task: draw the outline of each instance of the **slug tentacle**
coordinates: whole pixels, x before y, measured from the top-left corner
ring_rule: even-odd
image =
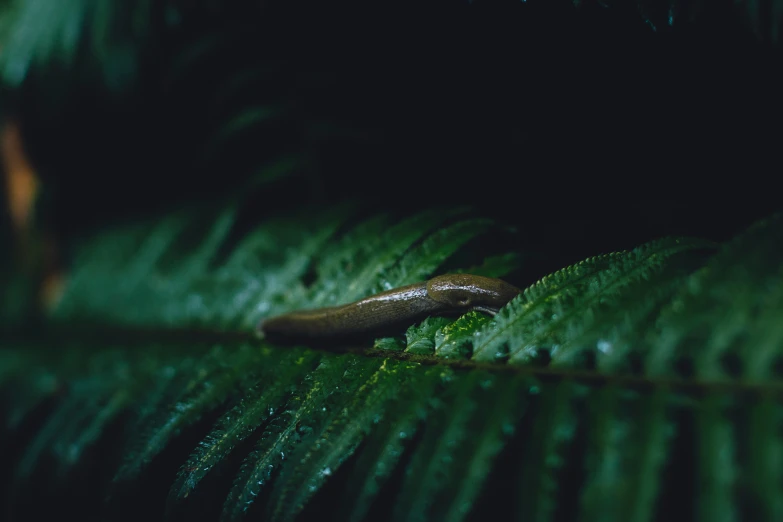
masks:
[[[433,315],[457,315],[473,309],[494,315],[505,304],[520,293],[519,289],[501,280],[466,274],[451,274],[436,277],[427,281],[390,290],[344,305],[313,310],[297,311],[267,319],[261,322],[258,327],[262,336],[276,342],[293,342],[320,339],[326,340],[377,336],[392,333],[409,324]]]

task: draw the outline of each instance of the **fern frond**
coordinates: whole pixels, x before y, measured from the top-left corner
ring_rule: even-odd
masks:
[[[278,490],[269,520],[291,520],[304,507],[307,502],[354,452],[362,440],[384,416],[387,403],[401,393],[401,388],[418,385],[416,364],[384,360],[376,372],[356,390],[354,397],[350,397],[336,408],[336,414],[312,444],[296,451],[292,458],[295,463],[283,471],[277,484]]]
[[[406,254],[412,245],[430,238],[426,235],[434,231],[439,234],[439,227],[447,218],[464,213],[463,209],[454,210],[434,209],[411,217],[388,227],[380,222],[374,231],[361,227],[354,232],[364,239],[358,242],[349,235],[339,247],[337,258],[344,261],[330,260],[327,254],[324,259],[324,267],[329,271],[324,271],[320,284],[333,288],[339,284],[341,302],[350,302],[382,290],[415,282],[416,272],[399,268],[399,264],[405,265]],[[427,258],[426,253],[414,251],[409,254],[414,263]],[[464,241],[470,237],[470,232],[447,233],[447,237],[457,237]],[[361,245],[359,251],[354,251],[349,245]],[[450,254],[457,247],[444,247]],[[338,304],[333,299],[322,304]],[[386,275],[387,270],[391,270],[397,265],[397,269]],[[315,297],[315,302],[322,302]]]
[[[406,343],[405,351],[409,353],[424,355],[428,355],[435,352],[435,337],[440,330],[450,324],[452,320],[442,317],[428,317],[419,325],[410,327],[406,332]]]
[[[87,242],[46,337],[27,340],[0,353],[12,370],[0,372],[0,388],[6,432],[35,428],[29,442],[19,442],[21,458],[9,457],[15,493],[28,491],[53,457],[52,485],[68,479],[118,427],[123,429],[109,492],[111,509],[120,509],[144,473],[173,457],[166,508],[169,519],[188,517],[209,494],[223,520],[242,520],[259,515],[274,520],[311,519],[327,508],[342,519],[461,520],[497,509],[527,519],[610,519],[646,522],[667,516],[682,502],[699,517],[740,518],[751,511],[766,519],[781,511],[775,493],[781,489],[778,380],[783,290],[777,217],[758,225],[714,253],[710,241],[666,237],[626,252],[592,258],[540,279],[492,318],[473,311],[454,320],[435,316],[409,327],[405,335],[356,346],[275,346],[250,335],[259,318],[287,311],[347,302],[393,286],[424,279],[458,259],[497,225],[463,210],[433,210],[402,220],[390,215],[361,216],[347,207],[322,216],[287,215],[247,228],[247,211],[242,206],[187,215],[121,228],[122,242],[106,235]],[[42,404],[52,409],[39,427],[25,422]],[[127,272],[129,278],[110,288],[111,310],[100,289]],[[708,496],[698,494],[689,480],[701,483]],[[509,269],[508,256],[493,269]],[[49,342],[64,349],[47,353]]]
[[[411,386],[399,390],[400,395],[398,401],[392,405],[374,430],[374,436],[367,440],[346,482],[338,513],[339,519],[353,521],[365,520],[377,498],[388,485],[396,468],[403,457],[406,447],[421,428],[422,421],[426,418],[429,403],[438,386],[451,376],[450,372],[434,367],[419,373]]]
[[[687,273],[693,264],[692,254],[714,251],[714,243],[698,239],[668,238],[650,243],[633,250],[626,258],[620,260],[605,272],[597,274],[583,293],[560,310],[557,317],[547,323],[546,329],[539,332],[525,341],[536,347],[550,339],[555,338],[555,346],[551,352],[552,364],[574,364],[574,352],[566,348],[570,337],[576,330],[585,328],[585,317],[588,313],[594,328],[597,316],[627,308],[626,302],[633,300],[636,306],[643,306],[644,301],[651,298],[647,291],[653,290],[653,297],[666,282],[671,273]],[[555,329],[565,333],[558,338],[554,334]],[[612,323],[606,322],[601,329],[608,330]],[[684,265],[685,270],[677,270]],[[510,362],[515,361],[512,355]],[[667,296],[664,289],[663,296]]]
[[[370,359],[358,360],[341,356],[337,357],[324,357],[317,369],[304,377],[304,382],[308,383],[306,390],[292,397],[285,409],[276,415],[266,428],[253,452],[247,457],[225,504],[222,516],[224,520],[240,520],[261,489],[278,470],[283,460],[295,454],[295,448],[305,440],[313,440],[333,416],[344,400],[351,397],[379,368],[383,361]]]
[[[479,383],[476,400],[477,404],[481,405],[467,427],[467,433],[477,431],[475,436],[468,436],[452,456],[454,471],[446,475],[432,513],[434,519],[459,521],[468,517],[496,463],[498,456],[513,436],[526,409],[528,380],[512,378],[505,376],[495,376]]]
[[[136,477],[165,447],[174,436],[226,401],[230,392],[237,389],[237,372],[247,372],[253,376],[263,366],[264,354],[251,345],[247,344],[239,347],[227,354],[223,346],[215,346],[208,355],[189,368],[183,365],[178,370],[183,374],[175,381],[176,385],[162,391],[173,391],[175,395],[165,398],[163,403],[160,398],[155,401],[166,405],[162,408],[157,407],[138,420],[138,425],[135,430],[139,439],[131,441],[123,464],[114,479],[116,487],[122,487],[123,483]]]
[[[579,516],[589,519],[598,516],[608,516],[615,520],[630,520],[641,522],[652,520],[655,515],[655,500],[658,496],[663,467],[674,430],[668,418],[668,392],[661,390],[644,397],[633,394],[627,394],[616,388],[610,387],[599,392],[592,406],[586,464],[585,488],[581,496]],[[632,445],[641,449],[636,455],[630,456],[622,449]],[[622,478],[633,476],[629,481]]]
[[[566,340],[560,332],[567,332],[573,323],[579,322],[587,310],[593,312],[598,307],[611,307],[624,292],[633,291],[632,285],[644,280],[649,280],[662,270],[671,262],[669,258],[684,251],[697,250],[712,247],[711,243],[701,240],[686,240],[678,238],[659,240],[642,246],[611,263],[607,270],[597,273],[587,281],[584,289],[579,296],[574,296],[567,299],[559,298],[553,316],[544,324],[536,324],[529,326],[530,333],[525,339],[519,339],[520,344],[518,348],[510,348],[509,364],[529,361],[529,353],[532,349],[534,353],[542,346],[553,346],[550,353],[553,364],[569,359],[569,354],[560,350],[560,344]]]
[[[735,452],[735,426],[728,417],[734,400],[718,395],[702,400],[696,418],[695,429],[698,450],[696,456],[696,478],[705,495],[695,504],[695,516],[701,519],[728,522],[739,519],[733,496],[736,486],[737,456]]]
[[[698,272],[691,277],[661,314],[657,331],[648,339],[653,346],[645,362],[645,368],[650,375],[659,375],[669,372],[678,361],[684,361],[704,378],[718,379],[736,372],[742,373],[742,368],[728,368],[725,356],[745,357],[748,334],[757,330],[759,317],[772,306],[780,304],[781,281],[780,276],[782,259],[780,249],[782,215],[779,214],[756,224],[747,231],[728,243]],[[764,336],[772,334],[774,330],[764,330]]]
[[[488,379],[478,371],[468,375],[455,375],[450,378],[458,381],[458,385],[450,386],[435,406],[429,416],[422,438],[411,458],[392,517],[396,520],[409,520],[413,521],[426,520],[436,495],[454,466],[454,453],[465,441],[467,426],[479,407],[476,401],[476,389],[481,381]]]
[[[447,358],[468,358],[472,352],[472,346],[475,333],[491,320],[485,315],[474,311],[462,316],[452,323],[438,330],[435,334],[435,352],[437,356]]]
[[[378,291],[386,290],[399,286],[412,283],[426,279],[437,270],[440,265],[470,240],[487,231],[494,224],[490,219],[465,219],[439,229],[429,235],[420,242],[416,243],[398,259],[394,265],[381,273],[382,283],[374,289]],[[439,210],[440,214],[445,214],[444,210]]]
[[[522,459],[516,466],[520,476],[515,495],[517,513],[520,519],[552,520],[557,510],[566,508],[557,502],[557,496],[563,494],[560,490],[567,482],[564,476],[569,455],[576,438],[579,425],[580,397],[582,390],[575,389],[576,385],[566,380],[558,383],[534,385],[529,389],[536,397],[532,398],[531,410],[541,412],[539,416],[534,413],[535,425],[525,427],[527,439]]]
[[[783,515],[783,498],[777,494],[783,487],[783,474],[781,464],[783,464],[783,448],[777,435],[781,420],[781,414],[778,401],[765,396],[746,409],[742,421],[748,428],[745,437],[738,437],[739,446],[738,453],[747,455],[747,473],[739,477],[740,494],[746,495],[749,517],[761,520],[776,520]]]
[[[109,392],[110,384],[100,378],[78,381],[68,392],[66,399],[60,404],[56,408],[28,446],[19,461],[15,474],[17,481],[24,481],[29,480],[41,460],[41,455],[51,447],[57,448],[59,441],[81,431],[93,415],[100,411],[100,399]],[[64,460],[69,456],[61,454],[60,458]]]
[[[61,389],[63,383],[58,373],[49,368],[27,369],[26,378],[9,379],[2,389],[8,405],[5,414],[6,418],[4,422],[5,427],[10,433],[20,428],[21,424],[29,417],[34,410],[56,395]]]
[[[290,353],[265,361],[263,370],[253,375],[252,382],[259,382],[244,393],[240,402],[221,416],[208,436],[200,444],[180,470],[170,492],[170,504],[186,498],[195,490],[202,478],[226,457],[238,443],[250,436],[272,416],[278,414],[289,399],[291,382],[298,382],[307,374],[311,372],[321,359],[317,352],[303,352],[291,349]]]
[[[553,313],[555,303],[576,292],[593,275],[609,268],[611,260],[625,254],[616,253],[588,259],[546,277],[524,290],[524,292],[501,309],[490,324],[475,334],[473,358],[478,361],[493,361],[507,359],[511,344],[516,345],[522,342],[526,330],[549,319]]]

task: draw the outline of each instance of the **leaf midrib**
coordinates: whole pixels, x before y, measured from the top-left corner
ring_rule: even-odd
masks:
[[[339,349],[326,346],[306,348],[316,351],[337,354],[349,353],[362,356],[407,361],[429,366],[435,365],[464,370],[478,370],[531,376],[544,379],[566,379],[594,386],[611,385],[640,390],[667,389],[695,394],[730,393],[747,393],[768,396],[783,396],[783,381],[750,381],[739,379],[706,379],[656,375],[652,376],[610,373],[602,371],[563,367],[515,365],[498,362],[481,362],[470,359],[456,359],[371,348],[354,344],[341,344]],[[116,347],[125,346],[130,347],[165,342],[180,345],[193,342],[206,346],[223,343],[257,342],[260,348],[287,350],[291,348],[271,345],[260,340],[255,333],[242,330],[178,329],[133,329],[101,325],[91,328],[83,324],[81,328],[60,327],[50,328],[42,335],[24,338],[25,344],[70,343],[87,342],[91,345],[100,346],[109,343]]]

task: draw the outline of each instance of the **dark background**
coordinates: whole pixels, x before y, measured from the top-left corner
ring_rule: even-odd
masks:
[[[346,200],[403,212],[434,205],[468,204],[522,228],[534,244],[580,256],[627,247],[664,234],[692,234],[725,239],[778,208],[781,130],[780,47],[770,40],[768,26],[754,22],[729,2],[627,2],[604,8],[600,2],[488,1],[451,1],[382,2],[281,2],[173,2],[153,8],[143,32],[129,31],[120,7],[109,44],[85,37],[75,65],[38,67],[20,89],[6,89],[6,113],[21,123],[27,149],[47,187],[41,205],[42,220],[64,241],[118,220],[170,211],[186,202],[212,200],[241,186],[264,165],[287,154],[305,158],[308,171],[262,185],[254,195],[259,217],[299,205],[330,205]],[[203,153],[235,116],[258,106],[287,108],[283,117],[230,134],[208,159]]]

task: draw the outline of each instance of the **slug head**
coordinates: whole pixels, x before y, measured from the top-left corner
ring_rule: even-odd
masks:
[[[439,303],[457,310],[468,310],[472,309],[494,314],[509,301],[521,293],[519,289],[501,280],[467,274],[450,274],[436,277],[427,281],[427,293],[429,297]]]

